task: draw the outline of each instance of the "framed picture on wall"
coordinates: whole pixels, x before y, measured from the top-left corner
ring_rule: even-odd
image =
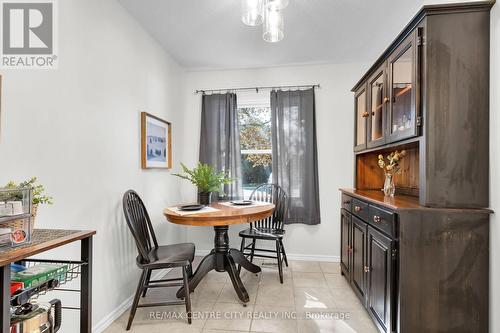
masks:
[[[171,123],[145,112],[141,112],[141,165],[143,169],[156,168],[164,168],[168,169],[172,167],[171,127]]]

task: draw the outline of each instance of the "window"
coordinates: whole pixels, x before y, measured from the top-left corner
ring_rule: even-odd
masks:
[[[240,130],[240,141],[242,161],[242,181],[244,198],[248,198],[254,189],[259,185],[265,183],[272,182],[272,159],[271,118],[271,111],[269,103],[261,103],[257,104],[248,104],[238,105],[238,118]]]

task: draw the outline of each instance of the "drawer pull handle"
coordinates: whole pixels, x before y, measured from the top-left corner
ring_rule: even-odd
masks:
[[[353,249],[352,246],[347,246],[347,251],[348,253],[352,253]]]
[[[350,204],[350,201],[348,200],[346,201],[344,201],[343,204]]]
[[[366,273],[370,272],[370,268],[368,266],[364,266],[364,272]]]
[[[357,212],[359,212],[363,209],[359,206],[355,206],[355,211]]]
[[[377,215],[374,215],[373,217],[373,221],[376,223],[380,223],[381,221],[381,217]]]

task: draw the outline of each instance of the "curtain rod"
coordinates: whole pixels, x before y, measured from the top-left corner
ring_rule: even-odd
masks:
[[[271,86],[249,87],[230,88],[216,89],[209,89],[195,90],[196,94],[200,93],[213,92],[218,92],[227,91],[225,92],[234,91],[250,90],[254,90],[257,92],[260,90],[284,89],[297,88],[297,89],[304,88],[320,88],[320,84],[311,84],[307,85],[298,85],[276,86]]]

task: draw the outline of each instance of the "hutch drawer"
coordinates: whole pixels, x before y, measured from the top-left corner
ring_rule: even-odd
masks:
[[[367,203],[363,201],[359,200],[355,198],[352,198],[352,212],[360,218],[365,221],[368,219],[369,207]]]
[[[388,211],[372,205],[369,205],[369,216],[367,222],[374,227],[387,234],[392,238],[396,237],[395,233],[396,227],[395,229],[396,215],[392,212]]]
[[[342,194],[342,202],[341,207],[347,211],[350,212],[352,211],[352,199],[351,197],[344,194]]]

